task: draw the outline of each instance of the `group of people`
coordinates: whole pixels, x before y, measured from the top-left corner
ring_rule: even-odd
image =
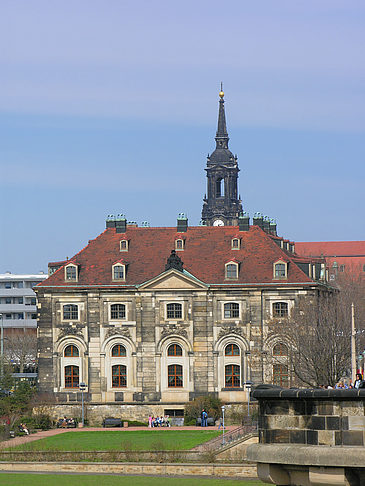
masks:
[[[20,432],[26,434],[24,435],[29,435],[29,431],[27,427],[24,423],[20,423],[19,426],[19,430]]]
[[[360,389],[365,388],[365,381],[361,373],[356,373],[356,378],[354,382],[350,381],[348,383],[344,381],[340,381],[333,387],[329,385],[325,386],[326,385],[320,385],[320,388],[329,389]]]
[[[150,415],[148,418],[148,426],[149,428],[160,427],[170,427],[169,415],[162,416],[158,417],[160,416],[155,417]]]
[[[62,428],[74,427],[75,426],[75,422],[73,418],[67,418],[65,415],[61,421],[60,426]]]

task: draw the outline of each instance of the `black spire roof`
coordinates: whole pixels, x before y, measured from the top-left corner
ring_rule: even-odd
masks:
[[[226,121],[224,103],[224,93],[222,90],[219,94],[220,98],[219,102],[218,125],[215,139],[216,143],[216,148],[212,154],[208,158],[208,165],[214,164],[235,164],[236,162],[235,158],[230,150],[229,151],[228,145],[229,139],[226,125]]]

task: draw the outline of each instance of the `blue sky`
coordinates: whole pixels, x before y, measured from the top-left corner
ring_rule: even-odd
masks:
[[[123,212],[129,220],[148,221],[154,226],[174,226],[178,212],[186,212],[192,225],[199,224],[205,187],[206,154],[214,150],[219,84],[223,80],[231,151],[237,154],[241,171],[239,184],[244,206],[252,215],[256,210],[277,219],[279,234],[295,241],[364,240],[365,72],[365,4],[361,1],[203,1],[75,1],[2,0],[0,10],[0,113],[1,213],[0,272],[36,272],[47,269],[47,262],[71,256],[104,229],[106,214]]]

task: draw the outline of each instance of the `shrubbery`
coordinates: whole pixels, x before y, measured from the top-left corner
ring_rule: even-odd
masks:
[[[220,417],[221,413],[221,407],[223,404],[220,399],[208,395],[195,398],[185,406],[184,419],[184,425],[195,425],[196,418],[201,416],[202,409],[206,410],[208,414],[208,417],[213,417],[215,421]]]

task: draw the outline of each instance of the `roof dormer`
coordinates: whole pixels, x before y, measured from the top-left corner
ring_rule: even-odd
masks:
[[[67,282],[77,282],[78,280],[79,275],[78,274],[79,272],[78,265],[73,263],[68,263],[64,268],[64,270],[65,274],[64,274],[66,283]]]

